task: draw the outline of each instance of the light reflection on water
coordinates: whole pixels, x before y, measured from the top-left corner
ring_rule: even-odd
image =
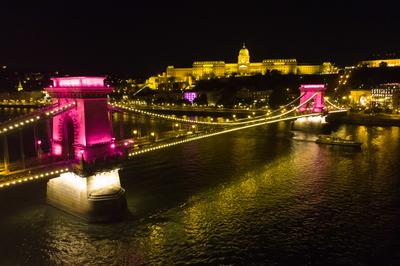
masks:
[[[399,179],[396,172],[399,168],[399,129],[356,126],[345,126],[338,128],[337,133],[343,135],[354,134],[356,139],[364,142],[361,150],[319,145],[313,142],[315,134],[297,132],[298,137],[309,141],[294,140],[289,137],[289,124],[281,123],[201,140],[138,157],[131,167],[121,171],[121,182],[127,193],[128,207],[132,215],[120,223],[104,225],[90,225],[45,205],[44,184],[0,195],[0,205],[3,215],[0,221],[0,249],[5,251],[0,261],[6,264],[87,264],[91,265],[100,264],[114,265],[157,264],[165,265],[190,263],[195,264],[310,264],[314,265],[339,264],[377,264],[384,259],[394,264],[400,260],[397,248],[400,243],[400,192]],[[16,208],[4,203],[16,195],[25,198],[15,200]],[[35,191],[37,195],[26,195],[28,191]]]

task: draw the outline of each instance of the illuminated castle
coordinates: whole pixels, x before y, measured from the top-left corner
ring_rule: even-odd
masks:
[[[323,74],[336,73],[337,69],[329,62],[325,62],[320,65],[298,64],[296,59],[270,59],[262,60],[262,62],[251,62],[249,50],[246,47],[244,43],[243,46],[239,51],[237,63],[226,63],[223,61],[195,61],[191,68],[176,68],[173,66],[168,66],[165,73],[162,75],[149,78],[147,82],[150,88],[156,89],[163,80],[170,78],[177,82],[184,82],[190,85],[192,84],[193,80],[228,77],[234,75],[244,76],[248,75],[265,74],[272,71],[276,71],[282,74]]]

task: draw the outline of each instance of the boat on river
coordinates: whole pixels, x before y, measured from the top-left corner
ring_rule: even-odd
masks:
[[[352,137],[350,136],[343,138],[337,137],[332,134],[330,135],[319,135],[317,139],[315,141],[316,143],[332,145],[348,146],[353,147],[361,147],[362,143],[360,142],[354,141]]]

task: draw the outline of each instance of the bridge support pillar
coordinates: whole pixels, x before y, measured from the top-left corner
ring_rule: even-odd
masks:
[[[19,130],[19,136],[20,152],[21,156],[22,164],[23,169],[27,168],[26,167],[25,157],[24,146],[22,130],[20,128]]]
[[[121,112],[119,112],[118,115],[119,132],[119,137],[120,139],[124,139],[125,138],[124,135],[124,130],[123,117],[123,113]]]
[[[85,219],[89,222],[108,222],[122,219],[127,210],[125,195],[125,191],[120,185],[118,170],[112,170],[88,176],[81,176],[72,172],[64,173],[58,177],[48,181],[47,186],[47,202],[51,205],[66,212]]]
[[[8,145],[7,136],[5,133],[3,136],[3,147],[4,165],[4,174],[8,174],[9,172],[9,152]]]
[[[52,151],[52,145],[53,141],[52,132],[52,120],[48,118],[46,121],[46,128],[47,138],[49,141],[49,146],[50,144],[49,150]]]
[[[292,130],[303,131],[308,131],[312,132],[321,130],[327,122],[325,121],[326,116],[318,115],[320,116],[314,116],[299,118],[292,122]]]

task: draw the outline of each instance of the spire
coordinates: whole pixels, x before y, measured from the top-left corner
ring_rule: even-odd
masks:
[[[18,93],[19,91],[23,91],[23,88],[20,80],[17,88]]]

